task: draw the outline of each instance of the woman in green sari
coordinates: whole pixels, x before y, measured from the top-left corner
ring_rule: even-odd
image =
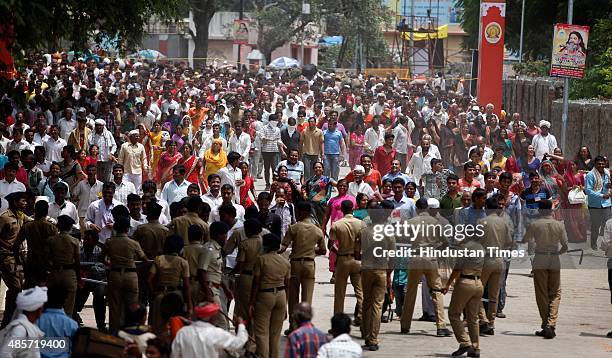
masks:
[[[324,170],[323,163],[319,162],[315,162],[313,166],[314,175],[306,181],[304,186],[305,194],[305,199],[311,203],[313,208],[313,216],[316,221],[316,224],[320,225],[323,223],[325,215],[327,203],[331,196],[332,192],[332,187],[337,184],[332,179],[323,175]]]

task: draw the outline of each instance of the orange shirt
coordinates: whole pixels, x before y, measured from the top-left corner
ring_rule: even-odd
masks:
[[[196,131],[199,130],[201,124],[209,109],[204,107],[200,108],[199,113],[195,107],[193,107],[189,109],[188,114],[191,118],[192,122],[192,126]]]

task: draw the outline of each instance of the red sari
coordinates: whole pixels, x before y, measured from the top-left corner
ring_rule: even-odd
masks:
[[[164,151],[161,156],[157,166],[155,176],[155,180],[158,185],[163,188],[166,182],[172,180],[172,170],[175,165],[179,163],[182,158],[182,154],[178,152],[171,156],[167,151]]]
[[[196,184],[200,187],[200,191],[203,193],[203,189],[200,184],[199,177],[200,166],[197,159],[199,159],[195,155],[191,155],[191,156],[182,162],[186,169],[185,179],[191,183]]]
[[[582,204],[570,204],[568,198],[569,191],[575,186],[584,187],[584,175],[579,172],[575,174],[571,174],[571,165],[568,160],[565,167],[565,172],[563,178],[565,181],[568,192],[563,192],[561,196],[561,201],[562,215],[567,233],[568,241],[573,243],[586,242],[587,238],[587,219],[585,210]]]
[[[253,190],[254,192],[254,180],[250,175],[244,178],[243,177],[244,183],[245,184],[240,187],[240,203],[245,209],[253,205],[255,205],[254,204],[252,200],[249,196],[249,192]]]

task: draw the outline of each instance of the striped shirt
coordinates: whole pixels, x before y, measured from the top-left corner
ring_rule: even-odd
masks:
[[[287,339],[285,353],[286,358],[300,357],[301,358],[316,358],[320,346],[328,342],[327,336],[310,322],[307,322],[302,324],[299,328],[290,333]]]

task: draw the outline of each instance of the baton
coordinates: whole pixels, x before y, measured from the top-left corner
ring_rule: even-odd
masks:
[[[233,319],[229,317],[229,315],[225,313],[220,309],[219,312],[221,315],[225,317],[228,321],[228,323],[230,322],[234,323],[234,321]],[[248,339],[254,343],[256,343],[255,339],[249,335],[248,338]],[[246,328],[246,326],[248,323],[248,321],[244,321],[243,325],[244,324]]]
[[[579,252],[580,252],[579,266],[581,264],[582,264],[583,259],[584,251],[583,249],[574,249],[566,251],[566,253]]]

